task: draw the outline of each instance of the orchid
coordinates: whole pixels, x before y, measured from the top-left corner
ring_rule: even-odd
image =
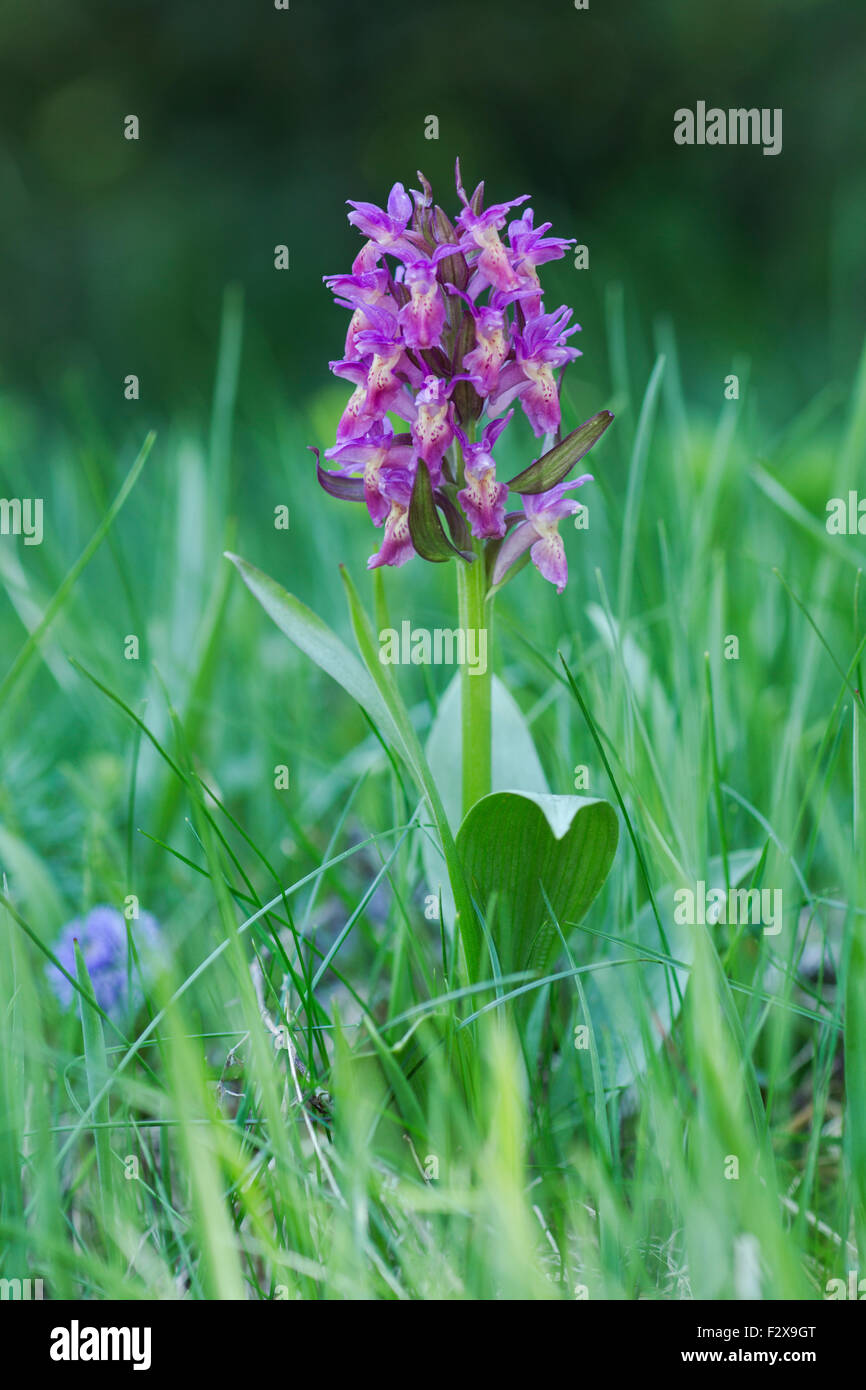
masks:
[[[343,356],[329,364],[334,375],[351,388],[331,442],[315,453],[318,482],[331,496],[364,506],[382,541],[366,563],[377,575],[377,609],[387,612],[381,572],[420,559],[455,565],[459,627],[448,631],[450,656],[459,666],[459,750],[461,825],[456,840],[442,796],[395,680],[384,670],[392,629],[382,629],[378,651],[370,620],[345,568],[341,566],[361,665],[318,615],[237,556],[232,557],[252,592],[285,633],[358,701],[405,765],[430,809],[451,887],[465,979],[478,979],[485,950],[470,882],[485,898],[500,887],[489,877],[491,844],[516,833],[535,846],[520,871],[526,880],[509,907],[503,896],[499,911],[517,913],[500,959],[521,970],[557,946],[541,932],[547,903],[539,893],[539,815],[553,838],[542,853],[567,864],[581,817],[598,831],[597,886],[603,881],[616,845],[616,817],[601,800],[546,794],[540,802],[512,787],[507,804],[493,796],[494,703],[503,699],[489,661],[495,596],[528,563],[561,594],[567,585],[568,565],[560,522],[580,509],[570,492],[593,480],[588,473],[569,481],[577,463],[598,442],[614,417],[603,409],[563,437],[561,390],[564,369],[581,355],[570,341],[580,329],[569,306],[546,307],[538,268],[564,256],[571,240],[549,235],[550,223],[536,224],[526,194],[485,207],[483,182],[467,195],[457,161],[457,210],[453,218],[435,202],[431,185],[419,172],[420,192],[394,183],[384,207],[352,200],[348,220],[365,238],[348,272],[324,277],[339,307],[350,314]],[[541,445],[539,454],[513,476],[503,476],[502,461],[521,411]],[[559,904],[563,921],[581,915],[587,905],[568,892]],[[460,660],[460,651],[484,653],[479,661]],[[551,884],[572,882],[556,868]],[[454,737],[453,719],[442,736]]]
[[[393,184],[385,210],[367,202],[350,201],[349,221],[366,239],[348,273],[324,277],[339,306],[351,312],[343,358],[331,363],[332,372],[354,388],[336,428],[336,443],[324,452],[331,469],[318,467],[319,482],[335,496],[365,503],[374,526],[386,528],[382,544],[367,567],[402,566],[417,555],[436,562],[455,557],[459,567],[478,564],[486,575],[485,588],[500,587],[515,572],[532,531],[532,561],[561,594],[568,573],[563,543],[555,528],[564,504],[557,490],[573,464],[600,436],[613,417],[605,410],[561,442],[561,371],[581,354],[568,341],[579,329],[568,306],[546,311],[537,267],[563,256],[572,240],[548,235],[551,223],[536,225],[525,195],[485,207],[483,182],[467,197],[457,161],[456,186],[460,207],[453,221],[434,201],[430,183],[419,173],[421,192]],[[502,481],[492,450],[520,406],[536,436],[557,441],[517,479]],[[524,514],[505,512],[509,488],[524,496]],[[540,490],[539,479],[548,483],[545,507],[529,499]],[[396,433],[391,416],[404,423],[404,433]],[[432,506],[423,505],[428,484],[432,490]],[[583,441],[579,452],[572,446],[575,434]],[[505,538],[516,517],[521,524]]]

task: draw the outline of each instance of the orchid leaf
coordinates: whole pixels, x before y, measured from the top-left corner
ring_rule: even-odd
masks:
[[[512,479],[507,485],[510,489],[521,494],[540,494],[548,491],[564,480],[575,465],[592,448],[615,418],[609,410],[603,410],[579,426],[540,458]]]
[[[549,789],[526,719],[510,692],[497,676],[493,674],[491,693],[492,747],[491,783],[493,792],[518,787],[526,791],[547,793]],[[459,829],[462,813],[462,734],[460,677],[458,673],[450,682],[439,702],[436,716],[425,746],[426,761],[436,770],[437,782],[446,816],[454,833]],[[438,846],[430,836],[422,841],[422,856],[425,878],[425,895],[441,901],[443,918],[449,930],[454,921],[454,908],[445,864]]]
[[[366,499],[363,479],[350,477],[324,469],[317,460],[317,479],[324,491],[341,500],[347,500],[355,502],[362,502]]]
[[[601,889],[613,862],[618,840],[618,819],[612,806],[607,801],[573,796],[509,791],[492,793],[478,801],[465,816],[456,839],[470,888],[488,919],[501,970],[548,972],[561,946],[557,923],[578,924]]]
[[[321,669],[333,678],[365,710],[380,729],[384,738],[408,760],[408,752],[393,720],[375,685],[356,656],[316,614],[272,579],[237,555],[226,551],[226,556],[235,565],[248,588],[271,618],[292,642]]]
[[[448,484],[436,490],[435,497],[437,504],[441,509],[447,521],[451,539],[453,543],[464,557],[468,559],[471,554],[471,535],[462,513],[456,501],[456,487],[452,484]]]
[[[423,559],[437,563],[445,562],[460,553],[447,537],[437,510],[428,468],[423,460],[419,459],[410,501],[408,519],[410,534],[416,551]]]

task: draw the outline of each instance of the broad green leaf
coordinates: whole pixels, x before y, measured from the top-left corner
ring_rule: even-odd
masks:
[[[383,736],[408,759],[407,749],[376,686],[355,655],[316,614],[261,571],[236,555],[226,551],[226,556],[236,567],[247,586],[273,621],[305,655],[330,676],[366,711],[382,732]]]
[[[676,923],[674,916],[674,886],[668,884],[655,897],[673,958],[681,963],[678,968],[646,959],[593,972],[586,977],[585,988],[589,1018],[585,1020],[594,1030],[605,1088],[612,1089],[626,1087],[645,1070],[650,1056],[659,1049],[675,1022],[686,987],[694,954],[695,927]],[[658,927],[650,903],[645,903],[632,924],[621,933],[622,938],[646,947],[648,955],[657,956],[660,948]],[[749,879],[760,858],[760,849],[733,852],[728,858],[732,887]],[[707,892],[725,887],[724,867],[720,857],[709,861],[706,877]],[[604,954],[621,959],[622,950],[615,942],[604,942]],[[588,1051],[578,1053],[590,1081]],[[679,984],[679,992],[673,987],[674,972]]]
[[[538,494],[546,492],[564,480],[577,462],[590,450],[613,421],[614,417],[610,411],[605,410],[600,412],[579,426],[564,439],[509,482],[508,488],[521,494]]]
[[[493,792],[518,788],[530,792],[547,793],[549,789],[526,721],[519,707],[502,681],[494,674],[491,689],[492,756],[491,782]],[[462,727],[460,705],[460,677],[457,673],[449,684],[439,703],[437,713],[425,747],[426,758],[436,780],[446,817],[455,835],[459,828],[462,812]],[[437,844],[428,835],[422,843],[422,857],[425,876],[425,895],[441,896],[444,920],[450,929],[453,924],[454,910],[445,863]]]
[[[466,815],[456,841],[470,887],[487,919],[503,972],[533,970],[544,974],[550,967],[561,945],[554,917],[562,926],[578,924],[605,882],[618,842],[618,821],[613,807],[604,800],[505,790],[482,798]]]

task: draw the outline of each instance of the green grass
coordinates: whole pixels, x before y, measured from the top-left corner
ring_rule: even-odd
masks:
[[[489,956],[472,991],[454,971],[451,944],[430,915],[422,851],[430,819],[360,709],[271,625],[222,553],[235,549],[315,609],[354,646],[338,564],[344,562],[369,612],[375,599],[363,566],[374,536],[363,513],[318,491],[305,444],[325,444],[340,404],[332,388],[294,412],[265,372],[251,385],[241,355],[241,303],[228,296],[209,436],[186,420],[163,425],[148,454],[146,410],[112,442],[71,384],[63,425],[47,433],[20,402],[0,401],[0,481],[4,494],[44,496],[46,542],[37,549],[0,539],[0,737],[3,773],[0,789],[0,1277],[43,1277],[47,1296],[146,1298],[822,1298],[827,1280],[866,1267],[866,902],[863,862],[863,538],[826,536],[825,502],[855,486],[866,437],[866,372],[798,407],[781,433],[765,422],[747,387],[712,419],[682,396],[673,332],[659,324],[657,362],[643,381],[626,348],[621,299],[610,297],[613,382],[566,383],[566,425],[608,406],[617,419],[593,455],[589,530],[566,535],[571,577],[562,599],[529,567],[498,597],[493,666],[524,711],[552,791],[572,792],[577,765],[621,813],[620,845],[607,883],[578,929],[561,922],[562,952],[547,978],[509,978]],[[171,949],[136,1018],[102,1019],[85,996],[64,1015],[44,983],[45,961],[65,920],[101,901],[122,905],[130,893],[159,918]],[[782,933],[719,925],[674,931],[672,890],[700,879],[732,882],[783,890]],[[388,575],[376,611],[423,626],[454,626],[453,566],[415,563]],[[423,740],[451,672],[396,667],[396,679]],[[291,529],[275,530],[274,507],[286,504]],[[139,637],[140,659],[124,659],[128,635]],[[278,766],[289,767],[289,790],[274,787]]]

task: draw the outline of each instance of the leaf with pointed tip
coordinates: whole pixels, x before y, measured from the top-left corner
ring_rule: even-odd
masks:
[[[369,715],[379,728],[385,738],[408,759],[408,754],[403,741],[376,686],[356,656],[316,614],[264,573],[235,554],[226,551],[226,556],[236,567],[247,586],[269,616],[293,643],[346,690]]]
[[[357,502],[364,502],[365,498],[364,484],[363,479],[350,477],[332,472],[323,468],[317,460],[317,478],[320,485],[329,494],[339,499]]]
[[[561,946],[556,924],[578,924],[605,882],[618,842],[618,819],[611,804],[603,800],[569,796],[509,791],[492,793],[480,799],[465,816],[457,836],[457,847],[469,882],[482,912],[490,911],[491,933],[503,971],[548,971]]]
[[[471,557],[471,536],[463,514],[455,501],[457,488],[452,483],[436,490],[435,495],[436,504],[441,508],[447,522],[451,539],[454,544],[467,559]]]
[[[423,460],[419,459],[410,502],[408,520],[410,534],[416,551],[423,559],[437,563],[445,562],[460,553],[447,537],[437,510],[428,468]]]
[[[510,489],[521,494],[540,494],[548,491],[564,480],[575,465],[594,445],[612,422],[615,416],[609,411],[603,410],[579,426],[565,438],[508,483]]]

